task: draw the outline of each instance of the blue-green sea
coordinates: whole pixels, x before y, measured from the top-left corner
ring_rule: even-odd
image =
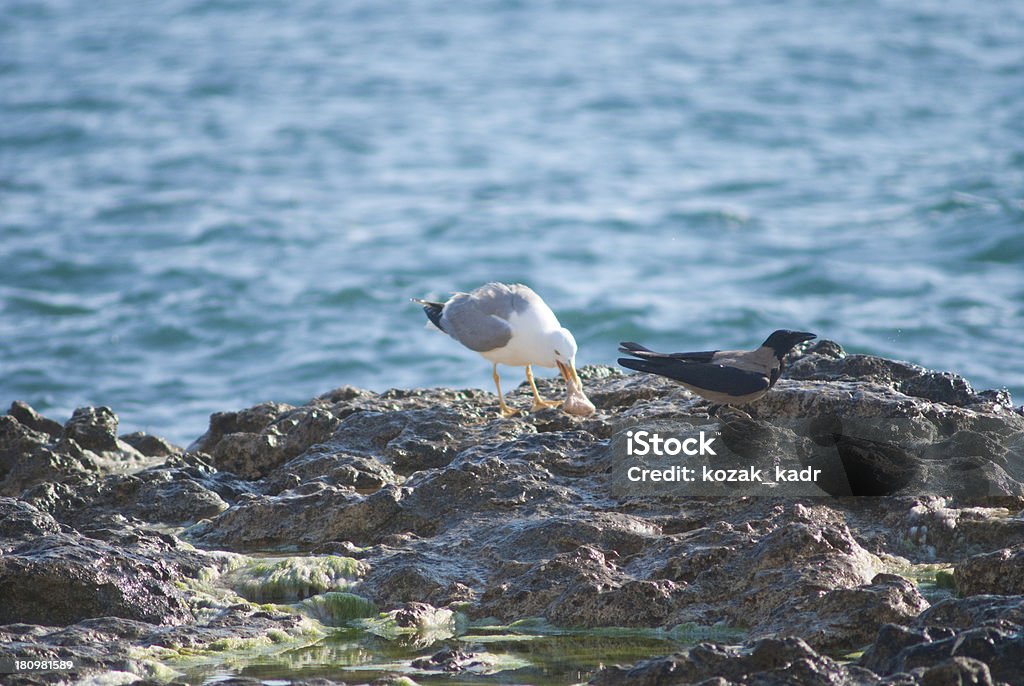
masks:
[[[1024,8],[1018,2],[796,0],[792,2],[539,0],[478,1],[274,0],[0,0],[0,404],[21,398],[60,420],[81,404],[105,404],[119,411],[123,431],[142,429],[186,444],[204,431],[208,414],[270,400],[299,403],[340,384],[383,388],[442,385],[491,387],[488,363],[424,326],[412,296],[438,296],[493,280],[520,281],[535,287],[577,336],[580,364],[613,363],[620,339],[676,350],[754,346],[776,327],[811,330],[854,351],[885,355],[965,375],[979,388],[1006,386],[1024,402]]]

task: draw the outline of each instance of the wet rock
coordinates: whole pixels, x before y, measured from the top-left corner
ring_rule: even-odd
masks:
[[[214,518],[191,527],[187,532],[190,537],[206,545],[238,550],[268,549],[278,546],[297,546],[308,549],[327,542],[348,540],[361,545],[371,544],[402,526],[396,519],[403,511],[400,504],[406,493],[400,488],[383,489],[369,496],[360,495],[350,488],[328,486],[321,483],[314,483],[273,496],[253,495],[241,497],[238,503]]]
[[[728,647],[703,643],[671,656],[642,661],[631,667],[608,667],[601,669],[589,683],[594,686],[663,686],[704,683],[722,683],[746,685],[799,684],[806,686],[860,686],[880,683],[880,679],[865,670],[852,666],[843,665],[817,653],[799,638],[765,639],[755,642],[748,648]]]
[[[386,563],[374,565],[361,586],[364,592],[373,596],[386,608],[411,603],[422,603],[441,606],[466,599],[466,594],[459,595],[459,581],[472,580],[464,569],[452,569],[451,560],[439,555],[414,551],[372,551],[370,557]]]
[[[423,658],[412,661],[411,666],[416,669],[427,670],[435,670],[447,672],[458,672],[482,665],[477,653],[468,652],[455,648],[446,648],[427,658]]]
[[[255,479],[267,474],[275,467],[300,453],[311,445],[329,437],[336,420],[328,411],[312,408],[297,408],[279,403],[264,403],[241,411],[216,413],[211,417],[208,431],[188,447],[188,451],[209,454],[218,469],[232,472],[244,478]]]
[[[773,610],[766,623],[777,636],[789,633],[778,624],[784,623],[801,627],[800,636],[818,650],[842,650],[868,643],[873,640],[882,625],[892,622],[910,622],[929,605],[912,583],[901,577],[888,574],[878,574],[869,584],[847,589],[836,589],[786,602]],[[772,621],[780,617],[781,622]]]
[[[984,663],[990,671],[992,680],[1016,684],[1024,683],[1020,665],[1024,664],[1024,634],[1019,626],[1008,628],[984,626],[958,632],[948,629],[929,630],[925,629],[891,629],[880,633],[873,647],[862,657],[861,664],[883,675],[910,671],[920,668],[929,669],[955,658],[968,658]],[[894,654],[891,646],[903,646]]]
[[[121,436],[121,440],[134,448],[142,454],[148,457],[166,457],[181,453],[182,449],[157,436],[152,435],[144,432],[135,432]]]
[[[974,391],[967,380],[955,374],[931,371],[917,365],[868,355],[848,355],[832,341],[822,341],[792,363],[786,373],[789,378],[798,380],[833,381],[856,380],[860,382],[870,381],[888,386],[905,395],[957,406],[962,406],[984,402]]]
[[[62,445],[58,449],[58,441],[48,434],[22,424],[11,415],[0,416],[0,495],[16,496],[26,489],[45,482],[80,482],[96,476],[100,472],[94,455],[88,454],[72,442]]]
[[[13,546],[0,559],[0,594],[5,600],[0,607],[0,623],[29,623],[59,626],[94,617],[115,616],[158,624],[178,624],[193,620],[192,614],[172,583],[180,574],[155,551],[117,547],[75,534],[50,533]]]
[[[982,595],[963,598],[950,598],[937,603],[917,617],[912,625],[919,628],[938,627],[960,630],[982,625],[1002,626],[1014,624],[1024,626],[1024,596],[1015,596]]]
[[[314,447],[275,470],[262,481],[261,490],[272,496],[308,483],[319,482],[332,486],[348,486],[361,491],[372,491],[388,485],[399,485],[403,480],[389,467],[373,457],[348,454],[343,451],[335,451],[328,443]]]
[[[988,666],[983,662],[975,659],[963,657],[955,657],[940,664],[930,668],[921,676],[921,686],[990,686],[993,682]]]
[[[222,650],[229,646],[243,647],[248,643],[257,648],[270,642],[268,635],[277,636],[279,640],[290,635],[300,635],[310,628],[307,620],[295,614],[265,612],[243,607],[235,607],[217,613],[210,621],[176,626],[158,625],[115,617],[86,619],[66,627],[53,627],[23,624],[0,626],[0,656],[23,659],[74,659],[77,668],[69,672],[34,673],[35,683],[109,683],[105,678],[106,673],[115,672],[129,677],[137,683],[166,683],[165,678],[155,679],[156,657],[162,654],[209,649]],[[11,676],[4,676],[4,683],[10,683]]]
[[[62,436],[64,428],[59,422],[45,417],[41,415],[29,405],[21,401],[14,401],[8,412],[9,415],[15,418],[18,422],[32,430],[46,434],[52,439],[58,439]]]
[[[424,630],[454,626],[454,613],[450,610],[437,608],[425,603],[409,603],[389,614],[395,625],[400,628],[419,630]]]
[[[956,566],[954,575],[959,595],[966,596],[984,594],[1007,595],[1024,595],[1024,544],[972,557]]]
[[[74,441],[83,448],[97,452],[111,452],[119,450],[117,435],[118,419],[117,415],[108,407],[83,407],[75,410],[69,420],[64,424],[63,437]]]
[[[893,542],[892,547],[908,557],[925,561],[959,561],[962,557],[1000,550],[1010,546],[1024,545],[1024,518],[1012,516],[1011,510],[1001,507],[958,505],[945,498],[921,498],[902,516],[903,542]]]
[[[502,563],[491,577],[478,606],[472,610],[475,615],[498,617],[510,621],[531,616],[542,616],[561,626],[658,626],[666,623],[678,600],[679,584],[666,579],[644,580],[632,578],[614,563],[619,554],[611,550],[607,553],[590,545],[580,545],[569,552],[541,556],[537,548],[526,547],[524,558],[537,558],[534,563],[508,560]],[[566,543],[555,539],[548,542],[560,547]]]
[[[4,553],[18,543],[37,537],[60,533],[60,525],[48,514],[40,511],[29,503],[10,498],[0,497],[0,553]]]

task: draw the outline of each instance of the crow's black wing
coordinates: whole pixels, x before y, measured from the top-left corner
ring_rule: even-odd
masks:
[[[738,397],[767,390],[770,386],[770,379],[763,374],[743,370],[728,366],[686,361],[678,358],[662,356],[658,357],[641,359],[619,358],[618,363],[626,368],[655,374],[679,381],[697,388]]]
[[[694,362],[710,362],[718,351],[703,351],[668,353],[661,353],[653,351],[635,342],[620,342],[619,351],[642,359],[656,359],[665,358],[689,361]]]

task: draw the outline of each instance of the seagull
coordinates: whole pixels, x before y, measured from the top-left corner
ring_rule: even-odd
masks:
[[[617,363],[627,368],[655,374],[675,380],[689,390],[717,405],[741,405],[757,400],[774,386],[781,374],[784,356],[799,343],[816,338],[812,333],[778,329],[770,335],[761,346],[751,351],[711,351],[668,353],[659,353],[633,342],[621,342],[619,351],[640,359],[620,358]]]
[[[421,305],[431,324],[492,363],[492,375],[497,390],[501,414],[507,418],[517,412],[506,405],[501,388],[497,365],[523,366],[534,396],[533,411],[556,406],[561,403],[543,399],[537,388],[531,366],[557,367],[567,386],[568,393],[563,409],[574,414],[591,414],[595,409],[584,394],[575,366],[577,344],[571,332],[562,326],[548,305],[531,289],[525,285],[491,282],[468,293],[457,293],[444,303],[418,299],[412,301]]]

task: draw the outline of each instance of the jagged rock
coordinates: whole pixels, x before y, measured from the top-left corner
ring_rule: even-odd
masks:
[[[482,664],[477,653],[468,652],[454,648],[447,648],[434,654],[428,658],[423,658],[412,661],[411,666],[416,669],[427,670],[437,670],[447,672],[460,672]]]
[[[110,452],[119,450],[117,435],[118,417],[109,407],[85,407],[74,410],[72,417],[64,424],[63,437],[74,441],[83,448],[97,452]]]
[[[206,544],[241,550],[257,549],[278,546],[302,546],[308,549],[328,541],[347,540],[363,545],[374,542],[395,529],[391,524],[401,512],[400,500],[407,494],[400,488],[387,488],[365,497],[350,488],[328,486],[321,483],[314,483],[273,496],[252,495],[240,498],[238,503],[211,520],[198,524],[187,531],[191,537]]]
[[[417,630],[432,629],[440,627],[454,626],[454,614],[451,610],[437,608],[425,603],[418,603],[414,602],[405,604],[400,608],[389,613],[396,627]]]
[[[921,686],[991,686],[993,682],[988,666],[984,662],[966,657],[955,657],[930,668],[921,676]]]
[[[988,666],[992,680],[1014,684],[1024,683],[1024,675],[1019,667],[1024,663],[1024,633],[1019,625],[1008,628],[985,626],[957,632],[951,629],[909,629],[887,625],[879,634],[875,643],[864,655],[860,664],[882,675],[886,675],[939,665],[957,657],[977,660]]]
[[[796,638],[781,639],[761,639],[745,649],[703,643],[671,656],[642,661],[631,667],[612,666],[601,669],[589,683],[593,686],[670,686],[703,683],[722,683],[757,686],[796,684],[803,686],[863,686],[881,683],[880,679],[866,670],[853,666],[843,665],[817,653],[804,642]]]
[[[950,598],[937,603],[917,617],[912,625],[919,628],[940,627],[961,630],[985,624],[994,625],[1016,624],[1024,627],[1024,597],[1018,596],[979,595],[962,598]]]
[[[275,470],[262,481],[261,490],[272,496],[316,481],[332,486],[349,486],[361,491],[372,491],[388,485],[398,485],[404,480],[396,475],[392,469],[373,457],[349,454],[334,450],[330,444],[322,444],[314,447]]]
[[[168,457],[182,452],[182,449],[157,436],[152,435],[144,432],[135,432],[121,436],[121,440],[134,448],[143,455],[150,457]]]
[[[93,456],[89,455],[73,442],[56,441],[48,434],[22,424],[11,415],[0,416],[0,495],[16,496],[26,489],[47,482],[82,482],[95,476],[100,471]]]
[[[40,511],[29,503],[9,498],[0,497],[0,555],[18,543],[38,537],[60,532],[60,525],[48,514]]]
[[[1014,547],[974,556],[956,566],[954,576],[959,594],[963,596],[969,596],[981,594],[1012,595],[1024,595],[1024,545],[1019,545]]]
[[[765,624],[771,628],[774,635],[786,635],[785,626],[800,626],[800,636],[818,650],[835,650],[868,643],[875,638],[880,626],[892,622],[910,622],[929,605],[913,584],[904,578],[889,574],[879,574],[867,584],[853,588],[840,588],[788,601],[773,610]]]
[[[102,407],[82,410],[61,430],[24,405],[0,419],[0,493],[21,498],[0,500],[0,579],[69,590],[0,610],[2,618],[59,622],[112,614],[126,619],[83,619],[65,635],[92,647],[95,669],[115,665],[99,652],[102,634],[120,656],[150,640],[192,646],[286,623],[231,595],[238,608],[220,608],[210,620],[204,599],[191,624],[189,579],[217,577],[228,586],[239,556],[192,549],[177,536],[146,530],[155,526],[188,526],[180,536],[202,548],[334,552],[357,558],[366,575],[301,600],[307,613],[340,622],[351,614],[320,612],[333,603],[383,610],[381,636],[446,620],[445,637],[455,632],[452,611],[508,622],[534,616],[560,626],[720,627],[744,630],[747,647],[702,644],[677,655],[599,672],[596,683],[862,684],[915,684],[949,681],[988,683],[976,659],[988,665],[992,681],[1014,681],[1009,665],[1018,660],[1022,597],[977,595],[928,605],[909,580],[887,573],[906,561],[956,563],[962,592],[1021,592],[1016,583],[1017,549],[1024,545],[1024,416],[1010,410],[1005,392],[976,393],[961,378],[873,357],[849,355],[830,341],[793,351],[789,376],[743,414],[726,410],[709,419],[707,403],[668,380],[593,366],[579,370],[598,413],[583,419],[554,410],[499,417],[494,394],[474,390],[398,389],[379,394],[343,387],[297,407],[272,403],[212,416],[208,432],[183,453],[151,436],[116,437],[116,415]],[[888,440],[926,447],[933,453],[904,452],[914,463],[900,495],[876,498],[780,497],[692,497],[669,490],[620,489],[616,471],[623,458],[610,448],[624,427],[655,421],[716,431],[738,461],[767,450],[800,456],[820,445],[799,421],[822,416],[840,422],[843,432],[894,417],[897,423],[877,424]],[[16,634],[20,652],[53,650],[50,630],[0,628],[0,644]],[[860,665],[839,664],[814,650],[853,651],[874,640]],[[510,405],[528,407],[531,393],[525,385],[507,393]],[[541,391],[552,398],[561,392],[558,380],[541,380]],[[940,475],[939,495],[920,487]]]
[[[178,573],[157,551],[117,547],[75,534],[49,533],[13,546],[0,559],[0,596],[5,600],[0,606],[0,623],[30,623],[60,626],[95,617],[114,616],[160,624],[179,624],[193,620],[192,614],[172,584]]]
[[[905,395],[957,406],[963,406],[985,402],[985,398],[979,398],[967,380],[955,374],[931,371],[920,366],[868,355],[848,355],[832,341],[823,340],[817,343],[790,365],[786,376],[795,380],[838,381],[855,380],[859,382],[871,381],[888,386]]]
[[[60,423],[41,415],[29,405],[21,401],[14,401],[9,409],[8,414],[16,419],[21,424],[35,431],[47,434],[51,439],[58,439],[62,436],[64,429]]]

